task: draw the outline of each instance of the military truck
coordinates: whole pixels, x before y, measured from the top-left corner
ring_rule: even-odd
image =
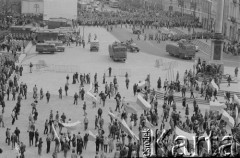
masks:
[[[190,60],[195,57],[196,52],[196,48],[195,45],[194,45],[189,42],[185,42],[181,41],[177,43],[173,43],[173,42],[166,45],[166,52],[168,52],[171,56],[175,56],[183,59],[190,59]]]
[[[99,41],[95,39],[96,40],[92,40],[90,43],[90,51],[96,50],[98,53],[99,49]]]
[[[110,58],[111,58],[115,61],[121,61],[125,62],[127,58],[127,49],[125,44],[117,42],[112,43],[114,44],[109,45],[109,52]]]

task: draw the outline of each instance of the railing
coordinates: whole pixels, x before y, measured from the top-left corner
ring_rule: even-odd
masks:
[[[37,64],[33,64],[32,71],[38,71],[36,72],[43,71],[47,72],[64,73],[74,73],[78,72],[82,73],[84,72],[88,73],[85,70],[76,65],[48,65],[44,63],[46,62],[38,62]],[[129,77],[133,74],[132,73],[131,69],[126,69],[122,68],[124,69],[112,69],[112,76],[126,77],[125,76],[127,72]],[[26,69],[30,70],[29,64],[23,64],[21,65]],[[105,70],[104,72],[108,77],[108,70]]]

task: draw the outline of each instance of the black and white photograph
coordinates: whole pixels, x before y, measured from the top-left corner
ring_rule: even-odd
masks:
[[[161,157],[240,157],[240,79],[239,75],[240,61],[240,0],[0,0],[0,158],[138,158]]]

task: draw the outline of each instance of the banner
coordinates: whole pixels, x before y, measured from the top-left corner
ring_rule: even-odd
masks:
[[[145,124],[145,126],[151,129],[154,128],[154,125],[152,124],[146,119]]]
[[[236,106],[235,109],[236,110],[235,112],[236,114],[235,123],[237,126],[239,122],[240,124],[240,117],[238,109],[238,106]]]
[[[137,110],[132,106],[129,104],[125,104],[124,108],[127,113],[130,113],[137,114]]]
[[[87,92],[87,94],[97,102],[97,98],[90,92]]]
[[[120,123],[121,121],[121,119],[117,116],[109,111],[108,113],[111,118],[112,116],[112,119],[117,119]]]
[[[57,138],[59,141],[60,143],[60,139],[55,129],[54,124],[52,124],[52,128],[54,133],[54,138]]]
[[[136,103],[142,108],[142,109],[147,111],[151,109],[151,105],[144,99],[143,98],[140,94],[138,94]]]
[[[211,82],[212,86],[217,90],[218,93],[219,87],[217,85],[214,81],[214,79],[213,78]]]
[[[226,105],[222,103],[221,103],[217,100],[213,101],[210,101],[210,110],[219,111],[224,108],[226,108]]]
[[[125,121],[126,120],[121,120],[120,125],[121,123],[121,129],[129,135],[135,140],[139,140],[139,139],[133,132],[129,127]]]
[[[140,89],[145,87],[146,85],[146,81],[140,81],[142,82],[138,83],[138,88],[140,88]]]
[[[61,123],[63,126],[69,130],[76,130],[77,129],[77,125],[81,123],[82,122],[78,121],[74,123]]]
[[[234,93],[233,99],[233,103],[236,103],[237,104],[239,109],[240,109],[240,101],[237,95],[235,94]]]
[[[89,130],[89,138],[88,136],[89,141],[91,141],[95,142],[96,140],[96,135],[94,134]]]
[[[92,89],[93,87],[91,82],[90,85],[88,92],[90,92]]]
[[[234,127],[235,122],[233,118],[234,117],[231,117],[223,108],[222,111],[222,115],[221,119],[227,122],[227,125],[231,126],[229,127]]]

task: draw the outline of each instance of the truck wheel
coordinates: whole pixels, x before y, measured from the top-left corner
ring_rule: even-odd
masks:
[[[192,60],[192,57],[189,57],[189,60]]]

